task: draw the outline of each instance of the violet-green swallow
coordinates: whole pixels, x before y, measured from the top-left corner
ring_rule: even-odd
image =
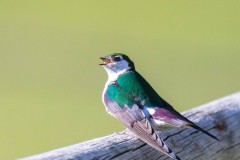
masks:
[[[103,60],[102,65],[106,71],[108,75],[108,79],[105,86],[102,96],[103,102],[108,113],[109,113],[118,119],[131,131],[139,138],[143,141],[159,151],[170,157],[174,159],[179,159],[167,146],[161,139],[156,132],[160,130],[172,128],[185,128],[192,127],[203,132],[204,133],[217,140],[218,138],[206,131],[201,128],[183,116],[178,112],[167,102],[157,94],[157,93],[152,87],[135,69],[134,63],[130,60],[128,56],[118,53],[113,54],[109,55],[99,58]]]

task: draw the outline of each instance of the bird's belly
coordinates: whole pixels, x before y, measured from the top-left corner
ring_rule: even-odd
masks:
[[[112,103],[103,95],[103,101],[105,108],[108,114],[109,113],[111,115],[115,117],[111,110]]]
[[[115,113],[120,112],[122,112],[122,108],[120,107],[119,106],[115,101],[109,99],[107,95],[104,93],[102,96],[102,100],[104,104],[105,108],[108,113],[114,117],[116,117],[115,114]]]

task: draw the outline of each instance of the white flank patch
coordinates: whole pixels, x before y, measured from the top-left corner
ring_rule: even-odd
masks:
[[[153,115],[155,113],[155,109],[151,108],[147,108],[148,111],[150,115]]]
[[[164,121],[153,119],[154,123],[155,123],[159,126],[164,126],[166,123]]]

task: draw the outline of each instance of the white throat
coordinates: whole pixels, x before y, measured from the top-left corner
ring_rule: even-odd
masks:
[[[108,75],[108,82],[112,82],[116,80],[119,76],[120,75],[127,71],[127,70],[132,69],[129,66],[128,62],[123,60],[122,61],[115,63],[108,64],[104,66],[103,66],[106,71]]]
[[[128,70],[124,70],[117,72],[115,72],[107,68],[104,69],[107,71],[108,77],[108,82],[112,82],[116,80],[119,76],[120,75],[127,71]]]

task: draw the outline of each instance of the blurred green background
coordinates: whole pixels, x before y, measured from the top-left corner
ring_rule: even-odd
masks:
[[[1,1],[0,1],[0,127],[0,159],[14,159],[77,143],[123,130],[122,124],[107,114],[101,100],[101,95],[107,76],[103,68],[97,65],[101,62],[98,57],[115,52],[121,52],[127,54],[135,63],[137,70],[151,83],[161,96],[171,103],[180,112],[240,90],[240,1],[222,1],[214,0],[188,1],[184,0],[162,1],[115,1],[111,0],[99,1],[86,0],[56,1],[39,0],[31,1]]]

